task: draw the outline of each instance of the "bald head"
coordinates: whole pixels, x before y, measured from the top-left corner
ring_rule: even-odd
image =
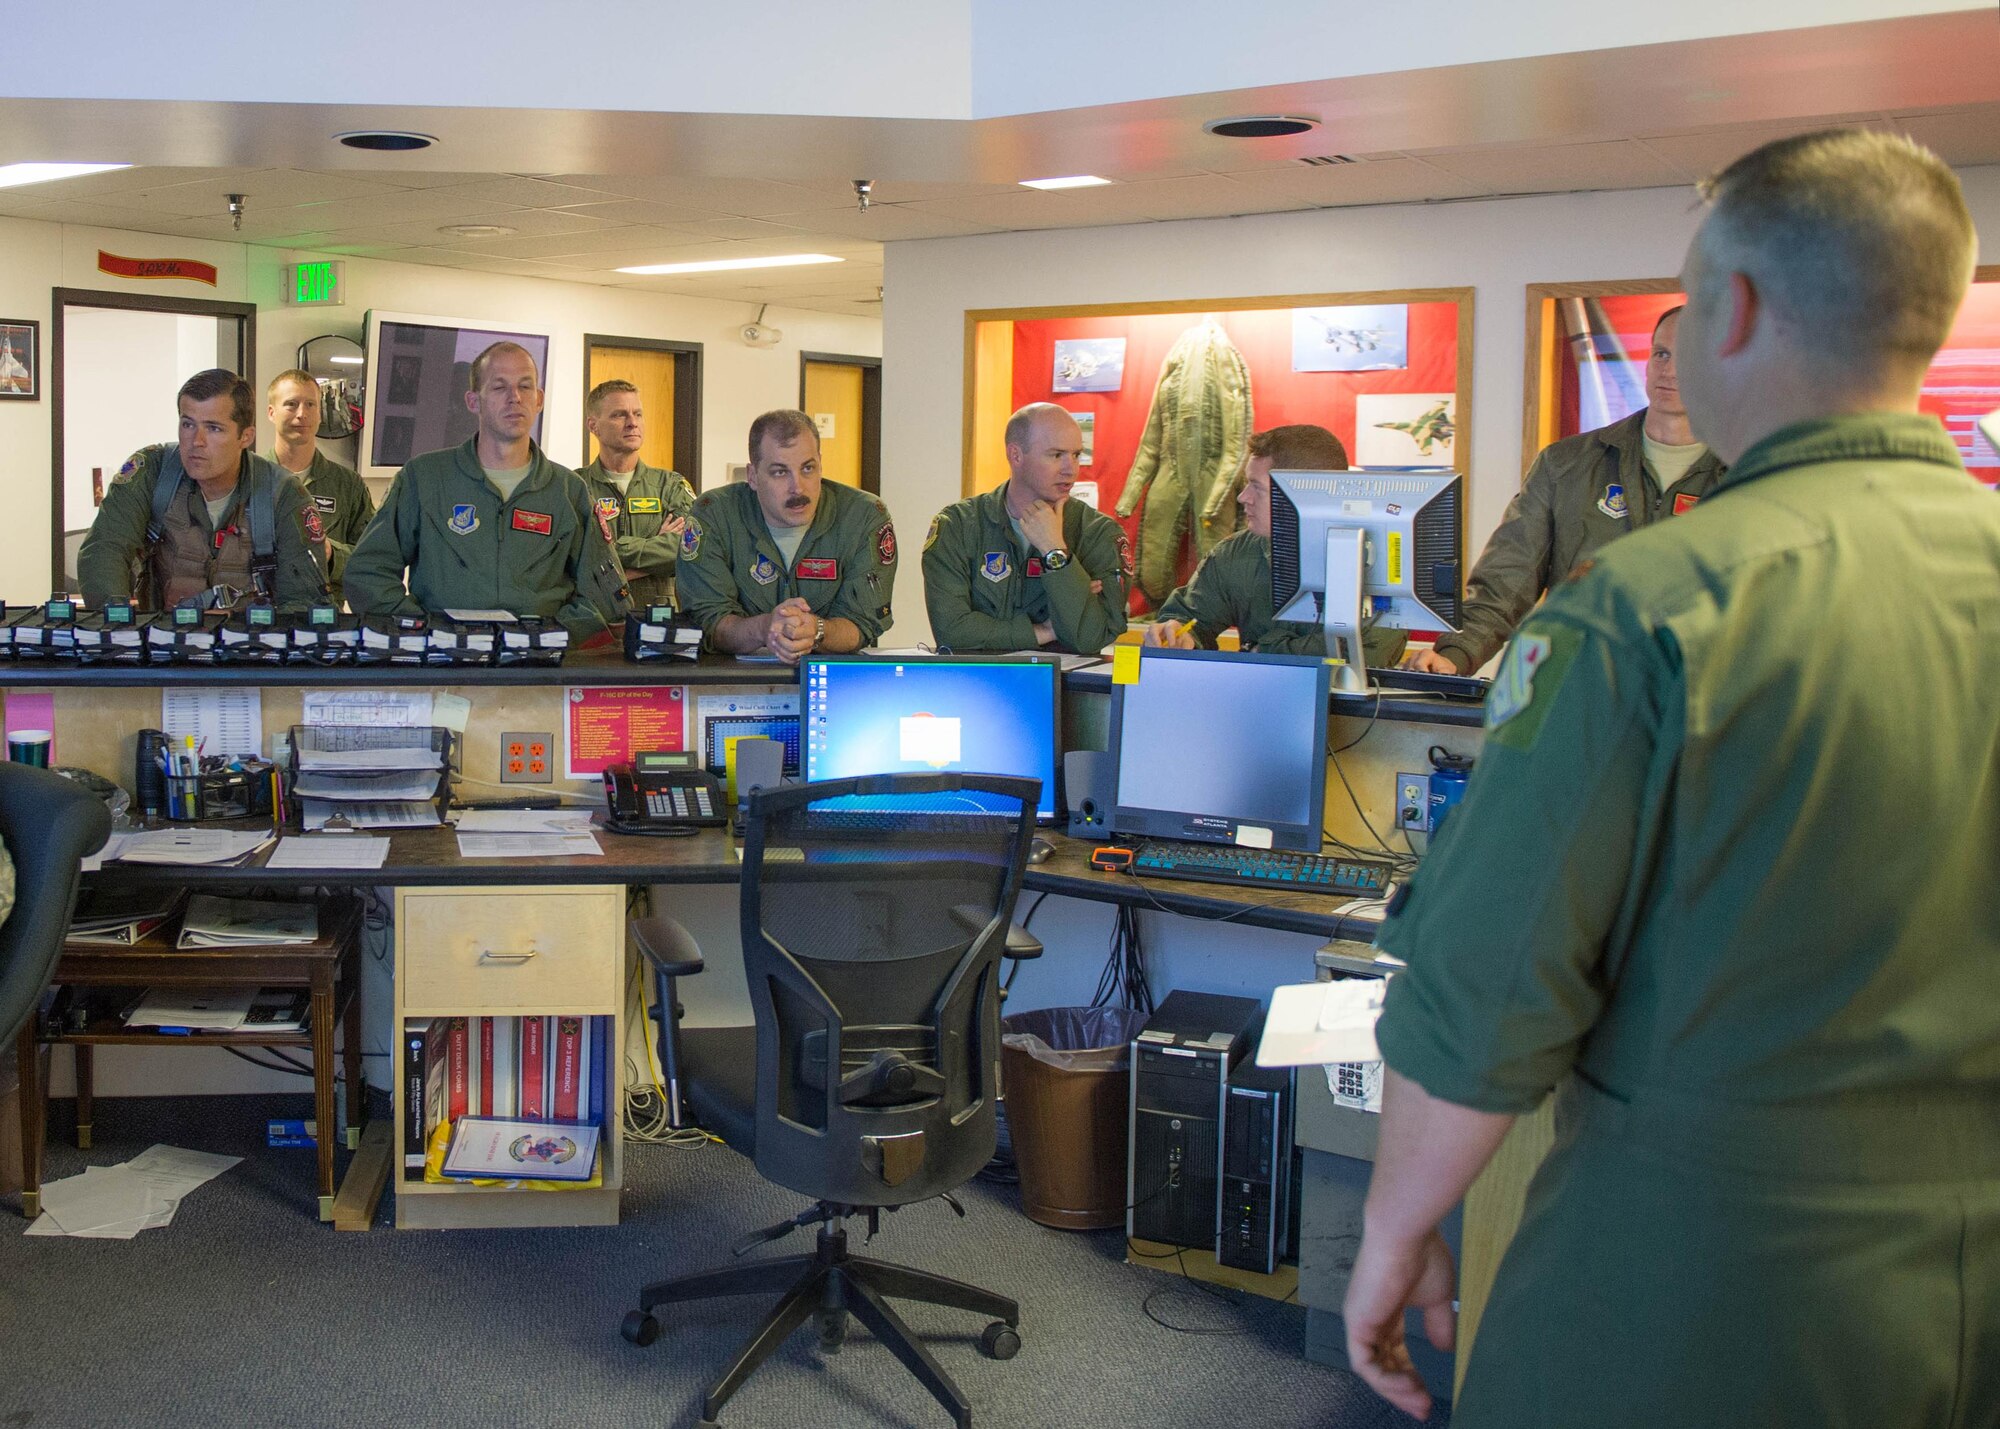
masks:
[[[1070,412],[1052,403],[1031,403],[1017,410],[1009,419],[1004,434],[1011,481],[1017,488],[1015,496],[1059,506],[1067,497],[1077,477],[1082,450],[1081,430]]]

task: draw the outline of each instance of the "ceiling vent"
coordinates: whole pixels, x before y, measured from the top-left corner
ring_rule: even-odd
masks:
[[[1232,117],[1209,121],[1202,126],[1206,133],[1224,137],[1254,139],[1292,136],[1308,132],[1319,127],[1320,121],[1311,117],[1287,115],[1252,115]]]
[[[437,143],[436,137],[411,131],[365,130],[340,133],[334,136],[338,142],[348,147],[373,152],[408,152],[426,149]]]

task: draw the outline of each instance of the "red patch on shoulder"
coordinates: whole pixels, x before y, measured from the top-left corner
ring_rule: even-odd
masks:
[[[324,525],[316,508],[309,506],[302,510],[301,517],[303,527],[309,540],[319,543],[325,539]]]
[[[1118,538],[1118,547],[1120,564],[1123,575],[1129,581],[1134,569],[1132,545],[1128,537],[1121,532]]]
[[[512,529],[530,532],[547,536],[552,535],[553,527],[553,518],[551,514],[535,512],[523,509],[516,509],[512,514],[511,523]]]
[[[1676,495],[1673,500],[1672,507],[1672,514],[1677,515],[1683,514],[1697,504],[1700,499],[1697,495],[1683,492]]]
[[[875,542],[880,564],[885,566],[894,564],[897,557],[897,545],[892,523],[885,523],[876,534]]]

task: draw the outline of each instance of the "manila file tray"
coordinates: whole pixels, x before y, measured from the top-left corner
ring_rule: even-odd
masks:
[[[430,805],[430,816],[419,821],[426,826],[443,822],[450,800],[456,736],[443,726],[295,725],[291,727],[294,787],[303,816],[306,803],[327,801],[357,807],[364,804]],[[409,788],[402,796],[374,797],[374,786],[399,780]],[[427,755],[433,760],[427,768],[413,769],[408,766]],[[362,827],[394,828],[403,820]],[[420,783],[428,790],[419,796],[415,790]],[[312,789],[328,791],[314,796]]]

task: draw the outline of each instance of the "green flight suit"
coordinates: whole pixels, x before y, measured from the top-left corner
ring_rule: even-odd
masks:
[[[1233,625],[1238,629],[1244,650],[1280,654],[1327,654],[1322,627],[1301,622],[1274,622],[1269,539],[1246,529],[1221,542],[1200,564],[1188,583],[1175,589],[1154,613],[1153,620],[1196,621],[1192,634],[1200,648],[1216,649],[1216,635]],[[1401,659],[1408,638],[1403,630],[1369,626],[1361,635],[1366,661],[1372,667],[1392,667]]]
[[[1443,634],[1434,647],[1469,675],[1496,655],[1538,599],[1583,559],[1610,541],[1672,514],[1681,514],[1717,486],[1725,469],[1712,452],[1704,452],[1678,481],[1662,492],[1643,462],[1644,409],[1618,422],[1553,443],[1537,457],[1467,579],[1460,631]]]
[[[321,522],[299,480],[254,453],[243,453],[237,484],[219,522],[212,520],[196,483],[183,473],[179,477],[179,488],[164,517],[159,545],[148,550],[156,487],[165,464],[180,471],[177,449],[171,444],[155,444],[133,454],[114,477],[77,555],[78,579],[86,604],[96,609],[113,599],[133,599],[145,610],[164,610],[219,585],[246,593],[251,590],[252,536],[245,502],[256,483],[271,482],[276,567],[274,605],[298,611],[326,598],[326,579],[320,556]]]
[[[700,623],[713,649],[716,628],[725,615],[756,616],[768,613],[785,600],[800,596],[822,619],[845,618],[860,628],[863,647],[874,644],[891,622],[898,551],[889,512],[878,497],[843,484],[825,480],[814,516],[789,570],[770,532],[753,487],[741,482],[708,491],[697,499],[682,537],[677,582],[684,615]]]
[[[374,514],[375,506],[365,483],[356,471],[330,459],[317,446],[307,471],[293,474],[303,484],[317,511],[326,535],[328,581],[331,599],[337,605],[343,600],[342,577],[347,559]],[[267,458],[278,465],[275,450]]]
[[[1962,471],[1954,447],[1932,417],[1881,415],[1800,422],[1757,443],[1696,510],[1616,542],[1554,592],[1511,644],[1487,703],[1488,737],[1464,799],[1377,940],[1410,966],[1392,981],[1377,1034],[1387,1064],[1448,1102],[1524,1114],[1561,1082],[1557,1145],[1537,1175],[1483,1317],[1453,1421],[1459,1427],[1992,1426],[2000,1407],[2000,905],[2000,504]]]
[[[355,614],[417,614],[448,609],[503,609],[518,615],[554,616],[575,638],[589,637],[624,617],[627,608],[617,564],[594,515],[588,491],[575,473],[552,462],[534,445],[530,472],[504,503],[480,466],[474,438],[457,447],[418,455],[399,469],[381,508],[349,558],[345,572],[346,596]]]
[[[1126,595],[1131,573],[1131,547],[1121,528],[1110,518],[1075,499],[1064,501],[1061,513],[1064,544],[1072,559],[1060,570],[1044,571],[1040,552],[1027,549],[1013,530],[1004,502],[1009,482],[994,490],[947,506],[932,522],[923,551],[927,609],[936,646],[959,651],[1036,651],[1034,624],[1047,623],[1054,628],[1056,648],[1094,655],[1126,629]]]
[[[596,516],[608,526],[613,548],[621,564],[634,608],[642,610],[650,604],[674,602],[674,577],[681,541],[680,535],[661,535],[660,528],[664,520],[689,514],[697,498],[692,486],[677,472],[660,470],[639,462],[624,493],[596,460],[577,471],[590,491]]]

